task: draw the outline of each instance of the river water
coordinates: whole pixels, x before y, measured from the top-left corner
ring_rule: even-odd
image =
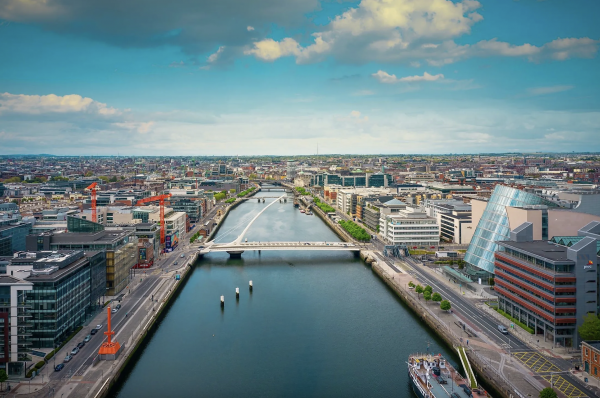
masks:
[[[431,352],[443,352],[456,366],[457,360],[434,334],[415,317],[370,269],[351,253],[335,252],[264,251],[260,253],[244,252],[242,259],[232,260],[227,253],[213,253],[198,261],[185,286],[152,335],[136,356],[133,368],[124,375],[111,393],[113,397],[375,397],[412,397],[405,362],[409,353],[426,350],[429,342]],[[259,217],[246,234],[249,241],[339,241],[336,235],[316,216],[308,216],[294,209],[291,197],[286,204],[275,203]],[[255,215],[274,199],[266,199],[265,204],[250,200],[230,212],[216,238],[217,242],[227,242],[235,239]],[[279,196],[284,192],[261,192],[254,197]],[[225,295],[225,309],[221,310],[218,299]],[[235,287],[241,288],[239,302],[235,298]],[[253,280],[254,290],[249,293],[248,281]]]

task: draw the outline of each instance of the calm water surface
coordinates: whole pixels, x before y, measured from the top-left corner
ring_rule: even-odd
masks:
[[[131,372],[125,375],[112,393],[116,397],[413,397],[409,387],[405,361],[410,352],[425,351],[429,341],[432,351],[448,354],[448,350],[397,298],[368,267],[350,253],[281,251],[281,252],[244,253],[241,260],[230,260],[226,253],[213,253],[198,262],[186,285],[139,355]],[[253,225],[247,233],[248,241],[339,241],[317,216],[306,216],[293,207],[289,199],[287,204],[273,204]],[[265,204],[250,201],[241,205],[231,212],[218,234],[217,241],[225,242],[234,240],[256,213],[274,199],[266,199]],[[225,309],[221,312],[219,296],[225,294]],[[276,196],[282,193],[264,192],[256,196]],[[248,280],[253,280],[254,292],[249,293]],[[240,300],[235,299],[235,287],[240,287]],[[450,360],[456,365],[456,356]]]

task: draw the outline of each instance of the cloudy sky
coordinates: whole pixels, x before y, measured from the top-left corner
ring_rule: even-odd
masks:
[[[306,154],[321,153],[460,153],[518,151],[600,151],[600,66],[598,52],[600,41],[600,0],[361,0],[1,0],[0,5],[0,154],[49,153],[59,155],[205,155]]]

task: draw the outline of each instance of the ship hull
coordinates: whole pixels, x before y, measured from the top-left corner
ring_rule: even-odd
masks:
[[[415,395],[420,398],[426,398],[426,397],[417,381],[414,377],[409,370],[408,374],[411,384],[412,389]]]

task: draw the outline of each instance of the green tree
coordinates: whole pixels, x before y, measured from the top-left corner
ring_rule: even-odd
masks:
[[[8,376],[5,370],[4,369],[0,369],[0,386],[3,391],[3,383],[7,381],[8,380]]]
[[[600,340],[600,319],[594,314],[591,313],[584,316],[584,321],[578,329],[579,334],[583,340]]]
[[[257,178],[257,175],[255,173],[251,173],[248,178],[251,180],[253,180]]]
[[[442,300],[440,304],[440,309],[444,311],[449,311],[451,309],[451,305],[449,301],[447,300]]]
[[[17,183],[22,181],[21,178],[21,177],[16,176],[4,180],[5,183]]]
[[[93,176],[93,172],[92,171],[88,171],[85,173],[85,177],[89,177]]]
[[[229,192],[233,194],[234,193],[237,191],[234,189],[230,189]]]
[[[426,290],[423,293],[424,298],[426,302],[430,301],[432,299],[432,295],[430,291]]]
[[[431,294],[433,291],[432,287],[429,285],[427,285],[424,289],[424,291],[428,291]]]
[[[488,281],[488,283],[490,286],[494,286],[495,283],[494,278],[490,277]]]
[[[117,182],[117,176],[112,176],[109,180],[109,182]]]
[[[415,285],[411,280],[408,284],[408,286],[414,288],[415,286]]]
[[[547,387],[540,391],[539,398],[557,398],[557,394],[552,388],[548,387]]]
[[[433,293],[431,297],[433,302],[438,302],[438,303],[442,301],[442,297],[440,293],[436,292],[434,293]]]
[[[424,292],[424,291],[423,287],[419,284],[415,287],[415,291],[418,295],[418,296],[420,300],[420,294]]]

